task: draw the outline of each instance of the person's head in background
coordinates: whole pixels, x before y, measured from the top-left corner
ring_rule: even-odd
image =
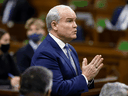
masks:
[[[10,36],[8,32],[3,29],[0,28],[0,54],[7,53],[10,47]]]
[[[50,96],[51,91],[52,87],[52,80],[53,76],[51,71],[48,69],[44,67],[40,66],[32,66],[30,67],[23,72],[21,76],[20,83],[20,90],[19,90],[22,95],[29,96]],[[35,94],[37,95],[34,95]]]
[[[28,20],[27,21],[25,25],[26,30],[27,28],[27,36],[29,39],[30,40],[31,40],[36,43],[39,44],[40,43],[43,36],[46,36],[46,32],[44,28],[45,27],[45,23],[40,19],[36,18],[31,18]]]
[[[76,15],[74,11],[68,6],[64,5],[59,5],[54,7],[48,12],[48,13],[46,17],[47,28],[50,33],[56,37],[61,40],[65,43],[69,42],[74,39],[78,37],[76,36],[77,32],[77,25],[75,21],[76,21]]]

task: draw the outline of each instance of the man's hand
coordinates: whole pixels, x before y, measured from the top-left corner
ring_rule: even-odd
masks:
[[[99,55],[96,55],[93,59],[88,65],[87,63],[87,59],[85,58],[83,59],[82,66],[82,75],[83,73],[86,77],[88,81],[92,80],[98,73],[103,66],[103,62],[102,64],[103,58],[100,58],[103,56]]]

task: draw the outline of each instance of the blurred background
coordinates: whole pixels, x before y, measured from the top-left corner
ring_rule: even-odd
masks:
[[[46,15],[51,8],[57,5],[62,4],[70,6],[76,13],[77,17],[76,21],[78,26],[77,31],[77,38],[71,42],[70,43],[76,50],[77,51],[80,63],[80,65],[82,61],[85,56],[88,60],[88,63],[95,55],[100,54],[103,56],[104,60],[104,66],[100,72],[95,79],[95,87],[100,89],[97,89],[99,90],[94,92],[94,93],[99,92],[102,86],[107,82],[113,82],[118,81],[123,83],[128,84],[128,69],[127,71],[128,65],[128,28],[127,30],[128,21],[127,12],[128,14],[127,5],[127,0],[0,0],[0,28],[2,28],[6,30],[10,33],[11,37],[11,46],[9,52],[12,56],[16,53],[18,49],[26,45],[27,36],[26,33],[25,24],[27,20],[33,17],[42,19],[45,23],[45,19]],[[4,10],[8,10],[11,14],[7,14],[9,13]],[[48,34],[46,27],[46,25],[45,24],[45,29]]]

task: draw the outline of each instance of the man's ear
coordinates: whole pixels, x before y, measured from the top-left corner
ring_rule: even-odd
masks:
[[[52,21],[51,24],[52,29],[56,31],[58,30],[58,23],[56,21]]]

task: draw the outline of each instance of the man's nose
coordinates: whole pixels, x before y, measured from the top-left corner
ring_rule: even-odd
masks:
[[[75,28],[77,28],[77,25],[75,21],[73,24],[74,29]]]

